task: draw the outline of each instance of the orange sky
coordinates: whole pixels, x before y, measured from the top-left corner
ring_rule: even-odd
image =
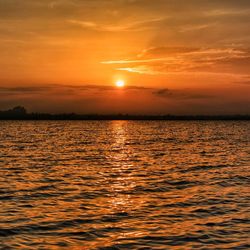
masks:
[[[250,114],[250,108],[250,1],[244,0],[125,0],[0,0],[0,110],[17,105],[24,105],[29,111],[94,113],[191,114]],[[126,82],[126,87],[122,89],[114,88],[114,81],[120,78]]]

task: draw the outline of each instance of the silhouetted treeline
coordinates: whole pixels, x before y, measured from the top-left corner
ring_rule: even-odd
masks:
[[[0,111],[0,120],[250,120],[250,115],[212,115],[214,116],[206,115],[134,115],[124,114],[106,115],[94,114],[84,115],[72,113],[64,114],[59,114],[37,113],[28,113],[24,107],[19,106],[12,109],[4,111]]]

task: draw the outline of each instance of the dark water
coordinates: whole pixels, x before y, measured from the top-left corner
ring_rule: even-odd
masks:
[[[250,249],[249,240],[250,197],[249,192],[250,175],[249,142],[250,122],[137,122],[133,121],[53,122],[44,122],[0,122],[0,249],[155,249]]]

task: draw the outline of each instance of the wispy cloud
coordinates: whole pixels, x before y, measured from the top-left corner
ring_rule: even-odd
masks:
[[[168,60],[171,60],[170,56],[169,58],[160,58],[144,59],[127,60],[125,59],[126,60],[108,61],[100,62],[103,64],[133,64],[142,63],[159,62],[164,61],[164,62]],[[174,58],[171,59],[174,60]]]
[[[123,24],[118,25],[108,24],[99,23],[94,21],[84,20],[74,19],[68,20],[69,23],[75,25],[84,29],[88,29],[96,31],[111,32],[131,31],[135,32],[142,31],[153,28],[156,25],[160,22],[166,19],[164,18],[155,18],[153,19],[130,22],[127,22]]]
[[[249,15],[250,13],[250,8],[245,8],[247,9],[215,9],[208,11],[203,14],[206,16],[214,16],[212,17],[221,16],[235,16],[239,15],[240,16],[245,15]]]
[[[153,69],[145,65],[143,67],[143,65],[141,66],[137,66],[121,68],[116,68],[116,70],[122,71],[126,71],[128,72],[141,74],[154,75],[162,74],[162,72],[160,71],[155,70],[157,69],[153,70],[151,70]]]
[[[103,64],[120,65],[125,65],[125,67],[116,67],[117,70],[132,72],[143,74],[149,74],[184,73],[192,72],[203,73],[232,73],[230,74],[236,73],[232,68],[241,62],[250,65],[250,54],[249,50],[229,48],[193,48],[179,47],[181,48],[173,47],[154,47],[143,51],[133,59],[120,60],[114,61],[113,60],[102,62]],[[226,69],[230,66],[230,72]]]
[[[215,25],[217,24],[215,23],[209,23],[211,24],[206,24],[190,25],[184,25],[180,28],[180,32],[184,32],[197,31],[206,30],[204,29],[210,28]]]

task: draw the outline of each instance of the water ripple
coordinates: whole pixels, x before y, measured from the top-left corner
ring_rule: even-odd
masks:
[[[250,198],[249,193],[250,175],[249,138],[250,122],[212,122],[116,121],[59,122],[47,121],[35,122],[1,121],[0,129],[0,249],[7,249],[116,249],[169,249],[174,250],[187,249],[249,249],[249,205]]]

